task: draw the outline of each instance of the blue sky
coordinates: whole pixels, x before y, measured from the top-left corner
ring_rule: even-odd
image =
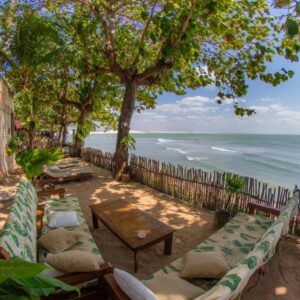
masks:
[[[182,96],[166,93],[161,96],[157,99],[157,107],[152,110],[145,111],[140,114],[135,113],[131,126],[132,130],[151,131],[198,132],[221,133],[261,133],[284,134],[300,134],[300,62],[295,63],[291,63],[281,58],[277,58],[270,67],[270,70],[277,71],[283,67],[287,69],[292,69],[295,73],[294,77],[281,85],[274,87],[259,80],[249,82],[249,87],[248,94],[239,101],[241,105],[256,109],[257,114],[251,117],[246,117],[242,118],[235,116],[232,106],[230,102],[218,105],[215,100],[217,90],[212,86],[195,90],[187,90],[186,95]]]

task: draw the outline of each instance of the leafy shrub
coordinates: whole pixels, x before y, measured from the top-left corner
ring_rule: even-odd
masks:
[[[42,173],[43,169],[43,166],[47,164],[52,164],[54,163],[63,157],[63,154],[59,148],[53,151],[49,151],[48,149],[44,148],[40,149],[36,149],[28,150],[18,153],[16,157],[16,161],[18,165],[20,165],[24,172],[27,178],[27,179],[31,180],[38,176]]]
[[[13,299],[17,300],[38,299],[43,296],[48,296],[54,292],[57,287],[66,291],[76,291],[79,295],[80,293],[78,288],[68,285],[58,279],[40,274],[44,270],[50,268],[45,265],[37,263],[31,263],[16,257],[6,260],[0,260],[0,299]]]

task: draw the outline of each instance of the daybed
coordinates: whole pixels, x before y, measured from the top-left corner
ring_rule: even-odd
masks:
[[[199,300],[232,299],[240,295],[252,274],[264,264],[271,259],[275,251],[276,246],[281,236],[288,233],[290,219],[294,216],[298,210],[300,192],[298,190],[288,202],[275,221],[263,216],[239,213],[222,228],[205,241],[194,248],[191,252],[203,252],[220,253],[225,259],[230,268],[228,272],[220,279],[182,279],[180,275],[184,262],[184,258],[179,258],[169,265],[165,266],[142,282],[154,293],[157,298],[166,300],[173,299],[195,299]],[[130,299],[117,283],[113,273],[108,273],[104,277],[108,294],[114,299],[119,299],[126,300]],[[130,285],[130,279],[127,287],[127,291],[134,287]]]
[[[82,212],[80,206],[78,199],[73,197],[67,197],[55,199],[48,199],[43,203],[39,203],[38,196],[33,186],[29,181],[22,179],[17,190],[15,198],[6,222],[0,234],[0,258],[5,259],[16,256],[30,262],[43,262],[49,253],[44,249],[37,246],[37,239],[42,235],[49,231],[48,222],[47,218],[50,211],[55,211],[72,210],[77,212],[77,216],[80,226],[65,228],[80,233],[80,237],[74,246],[71,250],[80,250],[95,254],[102,263],[100,270],[98,271],[86,273],[74,273],[64,274],[53,269],[46,273],[50,276],[54,276],[71,285],[78,285],[82,291],[82,298],[87,299],[89,296],[92,300],[95,294],[100,294],[100,283],[102,280],[102,275],[112,267],[108,264],[105,264],[92,236]],[[41,191],[42,196],[49,196],[52,194],[59,194],[63,197],[61,189],[55,190]],[[56,299],[64,299],[75,296],[74,294],[68,295],[59,293],[52,296]]]
[[[87,180],[93,177],[94,173],[93,169],[87,166],[82,166],[78,164],[69,164],[71,165],[64,164],[66,165],[56,166],[45,166],[43,173],[38,177],[37,182],[38,185],[42,185],[52,183],[61,183],[75,181],[82,181]]]

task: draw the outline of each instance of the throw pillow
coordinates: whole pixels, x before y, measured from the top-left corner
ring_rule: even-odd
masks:
[[[222,254],[214,252],[195,252],[191,251],[186,254],[184,258],[184,263],[183,268],[180,273],[181,278],[222,278],[230,269]]]
[[[45,262],[54,268],[65,273],[84,272],[91,272],[100,270],[100,264],[104,262],[101,257],[85,251],[73,250],[68,251],[64,252],[58,254],[48,255]]]
[[[174,272],[164,275],[166,274],[156,276],[152,279],[148,280],[144,280],[143,283],[157,296],[158,300],[190,300],[195,298],[205,293],[206,292],[202,289],[184,279],[180,278],[178,272]]]
[[[70,227],[79,226],[80,224],[77,218],[77,215],[75,211],[57,211],[49,214],[48,221],[48,226],[51,228],[66,227]]]
[[[80,234],[66,230],[63,228],[59,228],[50,231],[41,237],[38,241],[39,244],[49,252],[54,254],[62,252],[71,248],[76,242],[80,235]]]
[[[136,278],[130,274],[122,270],[115,268],[113,273],[115,279],[119,286],[127,295],[130,299],[135,300],[158,300],[158,298],[140,281]]]

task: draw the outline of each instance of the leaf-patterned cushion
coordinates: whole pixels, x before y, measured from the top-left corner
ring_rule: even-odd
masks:
[[[204,252],[209,252],[211,251],[223,253],[227,262],[232,269],[219,281],[215,280],[210,281],[200,280],[192,280],[192,283],[207,290],[207,292],[193,300],[212,300],[214,299],[225,300],[234,298],[239,295],[247,283],[250,277],[257,269],[270,260],[274,253],[277,244],[282,234],[286,234],[290,220],[297,210],[299,203],[299,198],[295,195],[288,201],[275,222],[265,217],[254,215],[250,215],[243,213],[239,213],[229,222],[222,228],[205,241],[196,247],[191,251]],[[149,277],[149,279],[161,276],[163,274],[169,274],[173,275],[175,272],[179,273],[183,266],[183,259],[179,258],[171,264],[163,268]]]
[[[28,180],[22,179],[19,184],[11,209],[6,222],[0,234],[0,247],[2,247],[8,252],[11,257],[16,256],[30,262],[36,262],[37,258],[37,249],[36,245],[37,241],[36,230],[36,221],[37,197],[34,187]]]
[[[86,251],[101,257],[102,261],[103,261],[102,257],[91,234],[85,218],[81,209],[80,204],[78,198],[72,197],[65,197],[67,198],[50,199],[46,202],[43,219],[43,227],[41,233],[42,236],[48,232],[54,229],[48,228],[48,217],[50,212],[57,211],[76,211],[78,220],[81,225],[74,227],[66,227],[65,230],[68,230],[78,234],[79,237],[77,241],[74,246],[68,250],[77,250]],[[45,249],[41,248],[39,251],[39,261],[43,262],[48,253]]]
[[[232,268],[254,248],[257,241],[266,230],[272,224],[272,220],[262,216],[253,215],[249,215],[245,213],[239,213],[233,218],[227,224],[203,242],[190,251],[197,252],[213,252],[222,254],[230,268]],[[180,271],[182,270],[184,262],[182,256],[169,265],[165,266],[155,273],[146,279],[152,279],[153,277]],[[209,289],[216,284],[218,280],[194,279],[189,279],[190,282],[205,290]]]
[[[57,211],[76,211],[78,220],[81,226],[69,227],[64,229],[78,234],[78,239],[74,246],[67,250],[79,250],[88,252],[96,255],[98,258],[100,264],[104,262],[99,250],[91,234],[85,218],[81,209],[80,204],[78,198],[72,197],[65,197],[67,198],[50,199],[46,202],[45,207],[43,218],[43,227],[41,233],[42,236],[51,230],[55,230],[48,227],[48,217],[50,212]],[[43,263],[49,253],[46,249],[40,247],[39,252],[38,261]],[[76,286],[80,288],[86,288],[94,286],[98,284],[98,280],[92,280]]]

